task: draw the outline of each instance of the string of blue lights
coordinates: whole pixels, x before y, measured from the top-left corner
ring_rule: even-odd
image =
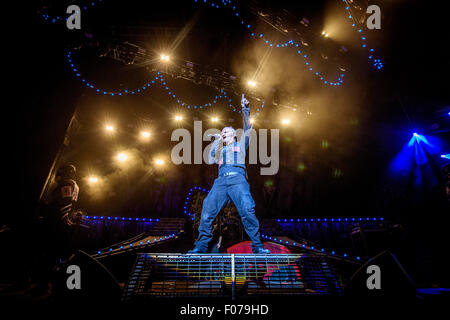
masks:
[[[367,43],[367,34],[366,36],[363,32],[364,25],[363,27],[355,18],[354,20],[354,15],[351,8],[350,3],[348,3],[348,0],[342,0],[345,4],[346,5],[345,9],[347,12],[348,16],[347,16],[352,22],[352,26],[358,33],[360,37],[362,47],[367,49],[368,51],[368,58],[371,62],[374,67],[378,70],[380,70],[385,66],[379,57],[375,56],[374,49],[369,47]]]
[[[339,86],[343,83],[344,73],[340,73],[335,81],[332,81],[323,74],[322,72],[316,71],[316,69],[312,67],[311,62],[307,59],[308,55],[299,48],[302,44],[294,41],[295,40],[289,40],[285,42],[278,43],[271,40],[264,35],[264,33],[258,33],[254,30],[250,24],[246,23],[241,14],[237,10],[236,6],[231,5],[231,1],[221,0],[222,6],[230,8],[234,11],[234,16],[240,20],[241,25],[245,26],[246,30],[249,32],[250,36],[256,39],[261,39],[267,46],[277,48],[284,48],[291,47],[296,48],[298,55],[303,58],[306,68],[325,85],[334,86]],[[194,0],[194,2],[207,4],[209,0]],[[221,7],[212,0],[210,5],[215,8],[219,8]]]
[[[221,88],[218,96],[217,94],[213,99],[206,103],[202,105],[191,105],[185,102],[178,97],[176,95],[170,87],[168,87],[166,81],[162,75],[160,75],[160,81],[163,87],[167,92],[170,98],[171,98],[180,106],[185,107],[190,110],[196,110],[194,109],[202,110],[200,109],[211,107],[217,104],[222,100],[229,107],[236,112],[241,113],[240,108],[236,109],[235,105],[232,104],[232,99],[228,97],[227,93]],[[259,114],[262,108],[264,108],[264,101],[261,106],[256,108],[256,114]]]
[[[194,191],[198,190],[200,192],[206,193],[206,194],[210,192],[210,190],[203,188],[199,186],[197,186],[190,188],[190,189],[187,196],[185,200],[184,206],[183,208],[184,214],[187,214],[193,221],[195,217],[195,213],[190,212],[188,209],[189,202]]]
[[[276,219],[276,222],[282,223],[301,222],[299,223],[306,222],[315,222],[313,223],[322,222],[358,222],[367,221],[365,222],[374,221],[385,221],[384,217],[336,217],[334,218],[282,218]],[[188,207],[192,196],[194,192],[199,191],[197,192],[209,193],[209,190],[200,186],[195,186],[190,188],[187,196],[185,200],[183,209],[185,214],[191,217],[195,216],[195,214],[189,211]]]
[[[370,221],[384,221],[384,217],[343,217],[341,218],[292,218],[276,219],[276,221],[281,223],[302,222],[311,222],[315,223],[326,222],[347,222]],[[319,251],[323,253],[327,253],[345,258],[356,260],[360,260],[360,257],[351,258],[344,252],[341,256],[334,251],[329,251],[329,252],[324,249],[315,248],[315,246],[310,246],[304,243],[300,244],[294,242],[284,241],[271,236],[262,234],[261,237],[265,239],[291,246],[300,247],[306,249]],[[195,186],[190,188],[183,207],[184,213],[190,217],[194,220],[195,214],[189,211],[188,207],[193,193],[197,191],[208,194],[210,190],[207,189],[200,186]]]
[[[121,96],[138,94],[142,93],[158,81],[166,91],[170,97],[174,99],[177,104],[190,110],[201,109],[214,106],[223,100],[229,108],[230,107],[233,111],[240,113],[241,111],[232,104],[232,99],[228,97],[227,93],[221,89],[220,94],[215,96],[214,98],[202,105],[191,105],[181,100],[167,84],[165,79],[160,72],[156,72],[156,75],[153,79],[141,86],[133,89],[124,89],[116,91],[106,90],[100,88],[93,83],[93,82],[86,79],[82,76],[78,68],[73,61],[72,52],[68,51],[67,56],[67,61],[74,75],[87,87],[94,90],[96,93],[111,96]],[[258,114],[264,106],[264,102],[261,107],[256,107],[256,113]]]
[[[150,245],[152,245],[176,238],[179,234],[180,233],[176,234],[172,234],[158,238],[158,237],[154,238],[153,241],[149,240],[145,241],[140,241],[135,245],[133,245],[133,243],[126,244],[126,245],[121,244],[123,245],[112,246],[106,249],[97,251],[97,257],[114,253],[119,252],[141,249]]]
[[[288,47],[292,47],[296,48],[296,52],[304,61],[306,68],[315,76],[326,85],[335,86],[339,86],[343,83],[344,73],[339,74],[336,81],[332,81],[326,77],[323,73],[315,70],[312,66],[310,61],[308,61],[308,55],[299,48],[301,44],[292,40],[289,40],[283,43],[277,43],[270,40],[265,37],[263,33],[257,34],[253,29],[251,25],[246,23],[239,12],[237,12],[236,6],[231,6],[231,1],[225,0],[220,0],[224,7],[231,7],[232,11],[236,11],[234,15],[240,19],[241,24],[246,26],[250,36],[256,38],[261,39],[264,43],[270,47],[283,48]],[[46,21],[50,21],[51,23],[55,23],[67,20],[67,17],[63,18],[59,16],[56,16],[52,18],[47,14],[44,13],[40,16]],[[211,6],[215,8],[221,8],[218,4],[211,2]],[[86,5],[80,8],[83,12],[84,11],[88,10],[89,6]],[[90,3],[90,7],[96,6],[97,1],[93,1]],[[207,4],[207,0],[203,0],[203,3]],[[99,4],[102,0],[97,0]],[[194,0],[194,2],[198,2],[198,0]],[[103,91],[99,89],[99,93]],[[108,91],[103,90],[106,93]]]
[[[66,57],[69,64],[74,75],[87,87],[94,90],[96,93],[105,95],[114,96],[122,96],[130,94],[135,95],[133,94],[138,94],[142,92],[151,87],[151,85],[155,83],[155,81],[160,80],[160,74],[158,71],[154,79],[151,80],[143,85],[132,90],[126,89],[119,90],[117,91],[105,90],[98,87],[91,81],[88,80],[82,76],[78,68],[74,63],[72,59],[72,52],[68,50]]]
[[[339,254],[337,254],[334,250],[328,251],[327,251],[323,248],[317,248],[313,245],[309,245],[305,243],[300,244],[296,242],[292,241],[285,241],[281,239],[267,235],[262,234],[261,237],[264,239],[269,240],[273,242],[295,247],[299,247],[305,249],[323,253],[325,254],[329,254],[342,258],[353,260],[358,260],[362,259],[358,256],[357,256],[353,258],[348,256],[347,253]]]
[[[161,75],[161,83],[163,87],[167,92],[170,98],[174,98],[172,99],[180,106],[185,107],[190,110],[200,109],[211,107],[215,105],[221,100],[225,100],[225,104],[231,108],[236,112],[240,113],[242,111],[236,109],[236,107],[231,103],[232,99],[228,97],[226,92],[222,89],[220,91],[219,95],[217,95],[211,100],[202,105],[191,105],[185,102],[178,97],[176,95],[173,91],[173,90],[168,87],[166,82],[164,78]]]
[[[281,223],[302,222],[348,222],[369,221],[384,221],[384,217],[347,217],[343,218],[292,218],[276,219],[276,221]]]
[[[63,17],[58,15],[52,16],[51,16],[47,13],[43,12],[40,16],[43,21],[46,22],[54,24],[61,23],[67,21],[68,17]],[[82,6],[80,6],[80,10],[83,12],[87,12],[89,8],[95,7],[102,3],[104,1],[102,0],[92,0],[91,2],[86,4]],[[88,2],[90,1],[85,1]]]
[[[334,251],[329,251],[329,252],[322,248],[322,249],[317,248],[313,245],[309,245],[304,243],[300,244],[293,241],[284,241],[281,239],[267,235],[262,234],[261,237],[264,239],[283,244],[296,247],[300,247],[305,249],[314,250],[324,253],[329,253],[329,254],[351,259],[345,252],[341,256]],[[85,216],[84,218],[91,221],[96,221],[100,222],[104,221],[121,222],[144,222],[148,223],[151,222],[155,223],[161,220],[158,218],[133,218],[101,216]],[[177,236],[175,233],[167,236],[157,237],[151,241],[150,240],[137,242],[137,246],[145,246],[145,245],[159,242],[173,238]],[[97,251],[98,255],[111,253],[112,251],[133,248],[133,243],[122,245],[115,247],[113,246],[104,250]],[[185,203],[184,213],[194,217],[194,214],[187,211],[187,204],[194,190],[198,190],[207,193],[210,191],[206,189],[199,187],[190,188],[190,191]],[[368,218],[336,218],[335,221],[346,221],[365,220]],[[370,220],[377,220],[381,221],[385,219],[381,218],[370,218]],[[277,219],[278,222],[284,220],[293,220],[291,219]],[[321,221],[320,217],[319,219],[314,219],[318,222]],[[360,260],[360,257],[356,257],[355,260]],[[329,221],[333,221],[332,217]]]
[[[276,219],[277,222],[284,223],[301,222],[299,223],[308,222],[353,222],[384,221],[384,217],[343,217],[341,218],[294,218]],[[120,221],[125,221],[150,222],[158,222],[161,220],[158,218],[143,218],[135,217],[137,218],[125,217],[97,216],[85,216],[84,218],[88,220]],[[196,190],[201,191],[205,193],[209,193],[209,190],[199,187],[194,187],[190,189],[190,190],[184,204],[183,210],[186,215],[190,216],[194,216],[195,214],[191,212],[187,208],[193,192]]]
[[[292,218],[276,219],[277,222],[282,223],[302,222],[311,223],[361,222],[380,221],[384,221],[384,217],[341,217],[339,218]],[[262,234],[261,237],[264,239],[290,246],[299,247],[310,250],[314,250],[322,253],[334,255],[341,258],[345,258],[355,260],[360,260],[359,256],[352,258],[347,255],[347,253],[339,254],[332,250],[328,251],[323,248],[318,248],[313,245],[309,245],[303,241],[301,244],[294,241],[285,241],[274,236]],[[98,216],[86,216],[85,219],[89,220],[127,222],[132,221],[142,223],[148,223],[150,222],[155,223],[161,220],[158,218],[141,218]],[[195,216],[195,213],[190,212],[188,208],[191,198],[195,192],[201,192],[208,195],[209,190],[200,186],[195,186],[190,188],[183,207],[184,214],[188,215],[193,220]],[[176,236],[173,234],[168,236],[160,237],[159,240],[155,239],[154,242],[166,240]],[[133,246],[133,243],[126,246],[121,245],[118,249],[122,249]],[[98,251],[99,255],[108,251],[112,251],[114,249],[110,248],[103,251]],[[140,241],[139,246],[150,242],[149,241],[145,242]]]
[[[129,218],[124,217],[120,217],[102,216],[84,216],[84,219],[91,220],[96,220],[115,221],[129,221],[148,222],[158,222],[161,220],[158,218],[135,218],[127,217]]]

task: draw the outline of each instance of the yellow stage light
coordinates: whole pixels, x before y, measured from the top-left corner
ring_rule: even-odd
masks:
[[[164,62],[168,62],[170,60],[170,56],[163,54],[161,56],[161,60]]]
[[[176,122],[177,121],[181,121],[183,119],[182,116],[178,115],[176,116],[175,117]]]
[[[256,82],[252,80],[251,80],[249,81],[248,82],[248,86],[252,87],[256,87]]]
[[[289,119],[282,119],[282,121],[281,121],[283,125],[287,125],[291,122],[290,121]]]
[[[109,132],[113,132],[114,130],[114,126],[110,125],[106,125],[105,128],[105,130]]]
[[[255,121],[253,118],[250,118],[250,122],[252,125]]]
[[[156,159],[155,162],[156,165],[160,166],[164,165],[164,160],[160,159]]]
[[[119,153],[117,156],[117,160],[121,162],[125,162],[128,158],[127,154],[123,153]]]
[[[213,122],[218,122],[218,118],[216,117],[212,117],[211,120]]]
[[[142,137],[145,138],[149,138],[150,137],[150,133],[147,131],[142,131],[141,134]]]
[[[94,176],[92,176],[88,178],[89,183],[94,184],[98,182],[98,178]]]

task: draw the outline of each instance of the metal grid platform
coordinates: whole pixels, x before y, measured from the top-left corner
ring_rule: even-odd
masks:
[[[230,297],[268,295],[341,295],[341,287],[333,273],[334,272],[325,255],[292,254],[271,254],[267,255],[251,254],[184,254],[162,253],[143,253],[138,255],[134,268],[123,294],[123,300],[138,300],[147,298],[166,297]]]

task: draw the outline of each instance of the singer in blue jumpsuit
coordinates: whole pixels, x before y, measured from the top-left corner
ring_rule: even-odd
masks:
[[[255,215],[255,203],[251,195],[245,167],[245,158],[250,140],[250,132],[252,128],[250,120],[250,110],[248,100],[243,96],[241,100],[244,126],[244,131],[240,140],[236,142],[236,131],[230,127],[225,127],[222,131],[221,135],[217,135],[215,140],[212,145],[209,160],[210,164],[215,163],[219,165],[219,175],[215,180],[213,186],[208,195],[204,200],[199,228],[199,235],[194,248],[187,253],[204,253],[208,252],[208,245],[212,238],[212,224],[217,215],[227,203],[230,199],[234,203],[241,217],[244,228],[252,243],[252,249],[253,253],[264,254],[270,253],[270,251],[264,248],[260,238],[259,223]]]

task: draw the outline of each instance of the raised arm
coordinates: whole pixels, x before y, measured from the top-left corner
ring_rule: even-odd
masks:
[[[242,95],[241,104],[242,108],[243,120],[243,126],[244,134],[248,130],[252,128],[252,125],[250,121],[250,109],[249,102],[245,97],[243,93]]]
[[[243,93],[242,95],[241,104],[242,108],[243,120],[243,132],[242,136],[240,140],[240,145],[243,150],[247,150],[249,146],[250,140],[250,130],[252,129],[252,125],[250,121],[250,109],[249,102],[245,97]]]

